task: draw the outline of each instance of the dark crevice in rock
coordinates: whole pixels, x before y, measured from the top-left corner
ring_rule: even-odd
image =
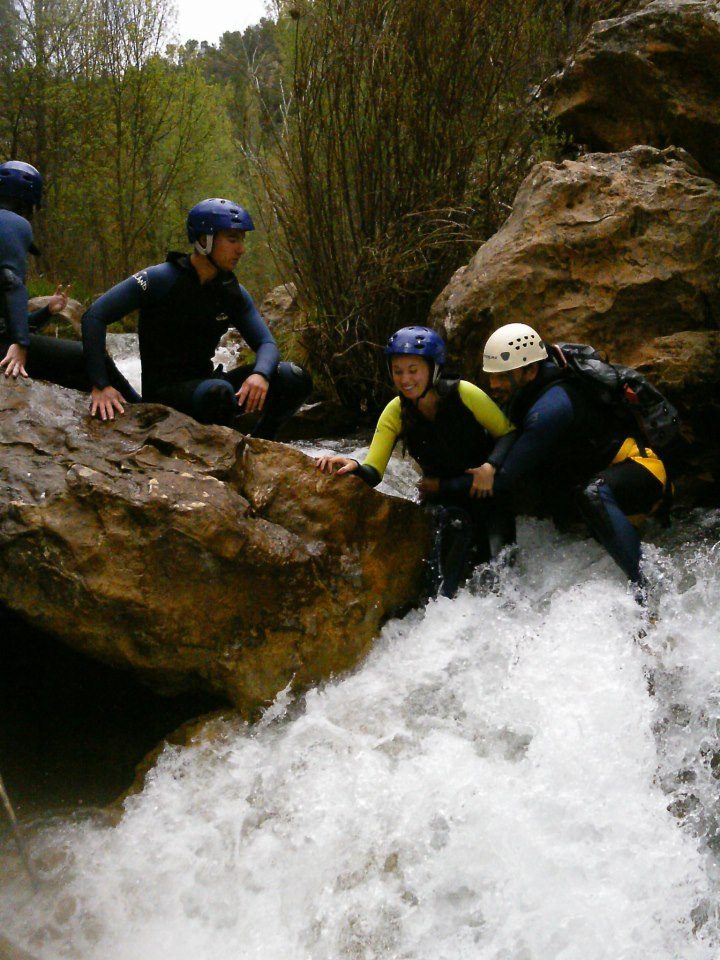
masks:
[[[50,810],[105,805],[113,801],[132,784],[137,764],[167,736],[184,722],[226,705],[225,701],[209,694],[189,693],[164,699],[141,684],[131,672],[119,670],[92,660],[30,626],[0,604],[0,772],[19,816],[33,816]]]

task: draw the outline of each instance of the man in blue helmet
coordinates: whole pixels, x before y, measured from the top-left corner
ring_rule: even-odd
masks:
[[[28,295],[26,280],[29,253],[40,253],[34,243],[31,223],[35,212],[41,206],[43,181],[37,169],[30,164],[20,161],[8,161],[0,165],[0,357],[0,370],[7,378],[30,377],[46,380],[78,390],[89,391],[91,387],[85,372],[82,347],[79,342],[37,335],[36,331],[67,305],[67,292],[59,285],[46,307],[28,316]],[[140,398],[108,358],[108,374],[117,391],[130,402]]]
[[[239,414],[258,412],[261,416],[252,435],[272,440],[284,422],[294,414],[311,390],[311,380],[296,364],[280,362],[277,344],[247,291],[238,282],[233,272],[244,252],[245,234],[254,229],[251,217],[242,207],[226,199],[210,198],[191,208],[187,220],[187,233],[194,250],[189,254],[170,252],[165,262],[142,270],[105,293],[84,315],[82,323],[88,373],[93,383],[91,413],[104,420],[113,418],[119,402],[103,361],[106,326],[139,309],[139,343],[142,368],[142,392],[144,401],[163,403],[189,415],[200,422],[236,426]],[[254,363],[227,372],[213,366],[213,357],[222,336],[231,327],[236,327],[256,355]]]

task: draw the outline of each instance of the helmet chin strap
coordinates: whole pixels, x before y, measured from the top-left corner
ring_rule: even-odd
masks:
[[[194,245],[197,252],[206,257],[219,273],[221,269],[212,256],[214,236],[213,234],[205,234],[206,239],[204,245],[198,240],[196,240]]]

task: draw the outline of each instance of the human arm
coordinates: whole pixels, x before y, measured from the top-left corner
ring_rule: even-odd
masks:
[[[365,464],[360,464],[357,460],[340,455],[327,455],[318,458],[316,465],[321,472],[329,474],[343,475],[352,474],[357,476],[372,487],[376,486],[382,478],[375,469]]]
[[[321,457],[316,464],[322,472],[343,475],[351,473],[359,477],[368,485],[373,487],[380,484],[400,431],[401,425],[399,398],[395,398],[386,406],[379,419],[367,454],[362,464],[354,459],[338,455]]]
[[[264,378],[267,384],[277,369],[280,357],[278,348],[274,338],[267,325],[261,316],[248,292],[238,283],[234,298],[232,321],[236,328],[256,355],[254,370],[251,376]],[[243,386],[248,383],[249,377]]]
[[[129,313],[140,308],[148,301],[150,296],[149,271],[142,271],[116,285],[100,297],[84,314],[81,321],[84,356],[87,374],[96,391],[104,391],[110,384],[105,359],[107,326],[121,319]]]
[[[0,371],[7,377],[28,376],[25,368],[29,338],[29,331],[27,310],[28,296],[24,282],[15,272],[4,267],[0,272],[0,294],[4,300],[2,314],[5,320],[6,336],[10,342],[4,357],[0,362]]]
[[[64,288],[62,284],[58,284],[54,292],[49,299],[46,305],[39,309],[29,314],[28,321],[30,332],[36,332],[42,328],[54,316],[58,314],[66,308],[71,285],[67,284]]]
[[[9,341],[23,347],[27,347],[29,343],[28,312],[28,294],[26,286],[21,276],[12,269],[5,267],[0,270],[0,293],[3,303],[0,313],[4,319],[5,333]]]
[[[377,485],[383,477],[393,450],[401,431],[401,409],[400,398],[396,397],[388,403],[379,417],[369,449],[360,467],[359,473],[366,482],[373,486]]]

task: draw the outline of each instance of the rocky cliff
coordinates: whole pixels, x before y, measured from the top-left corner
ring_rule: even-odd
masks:
[[[520,187],[508,220],[455,275],[432,307],[430,322],[445,333],[464,373],[482,380],[482,348],[488,335],[502,324],[517,321],[533,324],[546,339],[590,342],[612,359],[641,368],[679,406],[691,445],[680,487],[685,503],[706,504],[720,503],[720,438],[715,427],[720,416],[720,37],[719,0],[656,0],[630,15],[596,23],[574,59],[542,88],[543,107],[580,144],[594,149],[573,159],[538,164]]]

